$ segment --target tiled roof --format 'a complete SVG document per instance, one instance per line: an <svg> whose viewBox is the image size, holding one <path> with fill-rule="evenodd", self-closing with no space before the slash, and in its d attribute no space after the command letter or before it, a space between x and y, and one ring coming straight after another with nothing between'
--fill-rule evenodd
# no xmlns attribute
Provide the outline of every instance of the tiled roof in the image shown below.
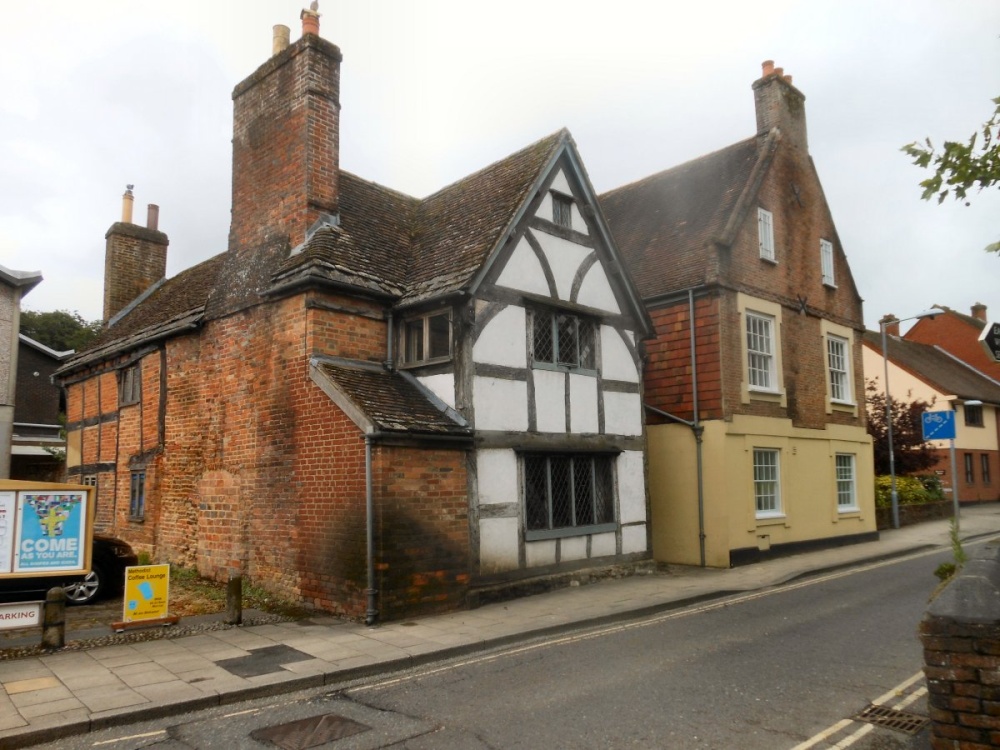
<svg viewBox="0 0 1000 750"><path fill-rule="evenodd" d="M890 361L922 379L943 393L965 399L976 399L1000 405L1000 385L984 376L937 347L893 337L889 337L888 352ZM881 355L881 332L865 331L864 342Z"/></svg>
<svg viewBox="0 0 1000 750"><path fill-rule="evenodd" d="M759 140L754 137L686 163L600 195L601 207L643 299L704 283L708 274L709 254L705 251L713 240L723 239L728 222L751 178L762 151Z"/></svg>
<svg viewBox="0 0 1000 750"><path fill-rule="evenodd" d="M352 362L345 359L336 362L320 362L317 367L328 378L360 409L379 431L448 435L462 437L470 435L471 431L467 425L461 424L435 405L414 381L397 372L392 372L371 363Z"/></svg>

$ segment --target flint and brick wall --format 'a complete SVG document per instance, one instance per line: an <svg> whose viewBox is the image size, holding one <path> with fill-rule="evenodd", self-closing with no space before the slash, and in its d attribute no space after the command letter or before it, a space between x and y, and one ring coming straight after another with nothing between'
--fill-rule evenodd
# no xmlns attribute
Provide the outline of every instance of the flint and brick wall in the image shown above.
<svg viewBox="0 0 1000 750"><path fill-rule="evenodd" d="M996 559L1000 547L992 543L975 554L959 573L930 605L920 625L920 636L924 651L924 668L929 694L928 703L932 722L931 747L935 750L983 750L1000 747L1000 562Z"/></svg>

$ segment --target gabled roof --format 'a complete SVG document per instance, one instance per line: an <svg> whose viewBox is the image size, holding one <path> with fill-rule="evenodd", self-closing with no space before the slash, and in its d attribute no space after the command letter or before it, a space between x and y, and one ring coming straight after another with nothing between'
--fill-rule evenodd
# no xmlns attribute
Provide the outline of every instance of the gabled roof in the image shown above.
<svg viewBox="0 0 1000 750"><path fill-rule="evenodd" d="M619 248L627 263L642 297L649 298L671 291L705 283L710 274L711 253L706 252L712 243L731 244L738 226L734 217L745 212L754 199L764 171L772 158L778 135L774 130L763 141L756 136L667 170L600 195L601 205Z"/></svg>
<svg viewBox="0 0 1000 750"><path fill-rule="evenodd" d="M60 372L202 324L204 319L260 300L262 296L305 285L325 285L371 296L393 304L408 305L469 290L482 267L501 246L559 155L571 151L571 163L578 163L571 137L565 128L421 200L403 194L341 171L338 220L316 227L307 240L283 259L275 261L276 245L259 248L259 258L240 258L224 252L159 284L135 301L108 324L91 349L72 358ZM641 328L647 314L636 299L633 309ZM236 261L254 268L232 268Z"/></svg>
<svg viewBox="0 0 1000 750"><path fill-rule="evenodd" d="M400 371L390 371L377 363L331 357L312 360L313 379L365 433L397 433L435 435L468 438L472 431L462 417L441 402L415 379Z"/></svg>
<svg viewBox="0 0 1000 750"><path fill-rule="evenodd" d="M888 345L888 357L890 361L944 394L953 395L961 399L971 400L975 399L1000 405L1000 384L979 372L940 348L891 336ZM866 331L864 335L864 343L882 355L881 336L880 332Z"/></svg>
<svg viewBox="0 0 1000 750"><path fill-rule="evenodd" d="M19 341L24 344L55 360L60 361L66 359L76 351L72 349L63 351L57 351L25 335L19 333Z"/></svg>

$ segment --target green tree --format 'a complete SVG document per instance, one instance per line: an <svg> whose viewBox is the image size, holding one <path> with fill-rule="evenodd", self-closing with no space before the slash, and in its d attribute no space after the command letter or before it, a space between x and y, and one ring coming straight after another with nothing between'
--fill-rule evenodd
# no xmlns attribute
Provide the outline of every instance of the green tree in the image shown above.
<svg viewBox="0 0 1000 750"><path fill-rule="evenodd" d="M901 148L919 168L933 168L933 175L919 183L923 190L922 199L929 200L936 195L940 204L951 194L958 201L967 201L968 190L989 188L1000 183L1000 96L992 100L996 107L991 117L982 125L981 130L973 133L967 142L945 141L941 149L936 149L928 137L922 145L916 141ZM986 247L986 251L1000 253L1000 240Z"/></svg>
<svg viewBox="0 0 1000 750"><path fill-rule="evenodd" d="M20 317L20 332L46 346L57 351L75 350L80 351L87 348L100 332L102 324L100 320L87 322L78 312L60 311L44 312L22 311Z"/></svg>
<svg viewBox="0 0 1000 750"><path fill-rule="evenodd" d="M933 403L918 399L909 401L893 398L891 407L893 438L893 451L896 474L902 476L926 470L935 464L936 459L931 445L923 440L922 421L921 415L932 407ZM878 388L876 379L868 379L866 385L867 429L873 440L874 466L876 476L888 475L890 471L888 429L885 394Z"/></svg>

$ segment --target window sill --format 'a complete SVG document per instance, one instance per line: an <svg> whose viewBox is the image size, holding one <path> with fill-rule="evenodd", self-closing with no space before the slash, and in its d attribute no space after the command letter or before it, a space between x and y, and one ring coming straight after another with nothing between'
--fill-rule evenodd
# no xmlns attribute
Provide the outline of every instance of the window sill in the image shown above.
<svg viewBox="0 0 1000 750"><path fill-rule="evenodd" d="M765 401L780 402L784 395L783 391L777 390L767 390L750 387L748 390L748 395L750 399L755 399Z"/></svg>
<svg viewBox="0 0 1000 750"><path fill-rule="evenodd" d="M400 369L409 369L449 362L452 360L452 355L440 357L416 361L406 362L401 362L396 366Z"/></svg>
<svg viewBox="0 0 1000 750"><path fill-rule="evenodd" d="M784 524L786 521L786 515L782 513L774 513L762 514L758 513L756 516L756 521L758 526L766 526Z"/></svg>
<svg viewBox="0 0 1000 750"><path fill-rule="evenodd" d="M778 266L778 260L774 257L768 257L761 254L760 259L774 266Z"/></svg>
<svg viewBox="0 0 1000 750"><path fill-rule="evenodd" d="M144 516L129 516L128 521L131 523L137 523L142 524L145 520Z"/></svg>
<svg viewBox="0 0 1000 750"><path fill-rule="evenodd" d="M575 374L592 376L596 377L598 373L596 369L591 369L580 367L576 367L568 365L558 365L547 362L532 361L532 369L544 370L558 372L567 372Z"/></svg>
<svg viewBox="0 0 1000 750"><path fill-rule="evenodd" d="M825 280L822 282L824 286L825 287L831 290L835 290L838 288L835 282Z"/></svg>
<svg viewBox="0 0 1000 750"><path fill-rule="evenodd" d="M560 538L590 535L617 531L618 527L618 523L608 523L596 525L545 530L529 530L525 531L525 541L536 541Z"/></svg>
<svg viewBox="0 0 1000 750"><path fill-rule="evenodd" d="M847 401L831 400L830 403L832 409L842 411L852 411L857 409L857 404L853 402Z"/></svg>
<svg viewBox="0 0 1000 750"><path fill-rule="evenodd" d="M840 508L838 505L838 514L839 518L860 518L861 514L860 508L856 506L850 507L845 506Z"/></svg>

